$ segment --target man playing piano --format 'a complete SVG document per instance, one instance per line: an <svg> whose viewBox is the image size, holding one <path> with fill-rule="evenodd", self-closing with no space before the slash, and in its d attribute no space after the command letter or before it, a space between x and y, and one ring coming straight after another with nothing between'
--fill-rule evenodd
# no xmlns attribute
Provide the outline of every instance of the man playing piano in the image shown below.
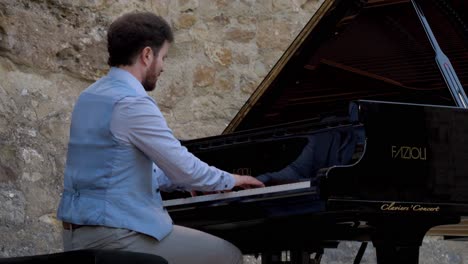
<svg viewBox="0 0 468 264"><path fill-rule="evenodd" d="M263 183L250 176L233 175L206 164L187 151L173 135L155 102L146 92L154 90L173 36L170 26L161 18L151 13L130 13L119 18L112 23L108 31L109 73L82 92L77 101L72 115L67 160L64 178L64 190L58 210L58 219L63 221L65 250L76 250L85 248L126 250L156 254L165 258L171 263L242 263L242 253L227 241L196 230L173 225L171 219L162 205L160 190L183 190L214 191L229 190L236 186L262 187Z"/></svg>

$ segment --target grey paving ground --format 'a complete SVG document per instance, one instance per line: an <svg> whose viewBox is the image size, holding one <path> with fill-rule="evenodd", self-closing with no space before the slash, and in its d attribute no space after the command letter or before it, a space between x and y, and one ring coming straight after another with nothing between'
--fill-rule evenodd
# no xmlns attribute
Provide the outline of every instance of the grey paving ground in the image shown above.
<svg viewBox="0 0 468 264"><path fill-rule="evenodd" d="M468 241L454 241L444 240L440 237L426 237L420 249L420 264L468 264ZM322 259L322 264L352 264L354 260L354 257L360 247L360 243L354 242L342 242L337 249L327 249ZM375 251L371 243L369 244L365 254L361 262L363 264L371 264L376 263ZM253 256L246 256L243 263L250 264L261 264L261 258L256 258Z"/></svg>

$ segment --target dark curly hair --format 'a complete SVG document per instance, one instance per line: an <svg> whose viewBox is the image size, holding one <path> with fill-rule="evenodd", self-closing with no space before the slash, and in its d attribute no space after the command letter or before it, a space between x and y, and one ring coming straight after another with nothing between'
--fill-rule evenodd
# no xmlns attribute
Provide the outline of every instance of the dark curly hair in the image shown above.
<svg viewBox="0 0 468 264"><path fill-rule="evenodd" d="M108 64L110 66L119 66L132 65L135 61L136 56L140 53L142 49L148 46L152 48L154 53L157 54L165 41L173 42L173 34L171 29L167 22L161 17L149 12L135 12L123 15L114 21L110 26L107 35L107 43L109 55Z"/></svg>

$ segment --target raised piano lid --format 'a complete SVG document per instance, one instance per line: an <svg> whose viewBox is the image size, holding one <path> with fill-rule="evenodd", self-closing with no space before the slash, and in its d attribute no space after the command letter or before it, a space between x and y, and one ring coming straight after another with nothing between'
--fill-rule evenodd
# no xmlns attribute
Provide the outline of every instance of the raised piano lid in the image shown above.
<svg viewBox="0 0 468 264"><path fill-rule="evenodd" d="M335 116L346 116L349 102L358 99L376 100L439 105L454 105L454 102L435 61L435 55L410 0L325 0L319 9L224 131L224 134L228 133L307 119L328 118ZM468 87L468 47L467 43L468 31L468 3L463 0L427 0L419 1L441 47L452 63L463 87Z"/></svg>

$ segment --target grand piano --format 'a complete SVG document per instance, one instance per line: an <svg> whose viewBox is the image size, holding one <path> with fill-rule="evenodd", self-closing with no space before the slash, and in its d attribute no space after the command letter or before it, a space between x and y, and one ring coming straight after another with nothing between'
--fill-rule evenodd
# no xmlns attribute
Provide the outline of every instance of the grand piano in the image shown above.
<svg viewBox="0 0 468 264"><path fill-rule="evenodd" d="M468 83L468 3L463 0L325 0L316 13L221 135L187 141L183 144L197 156L210 164L234 173L252 175L266 181L267 187L191 197L180 193L165 195L165 206L176 224L199 229L230 241L247 254L262 254L262 263L282 263L279 254L288 250L291 263L319 263L324 249L336 246L341 240L363 241L354 261L358 264L369 240L376 247L377 263L418 263L420 246L427 231L436 226L460 223L463 216L468 216L468 117L466 94L463 89Z"/></svg>

